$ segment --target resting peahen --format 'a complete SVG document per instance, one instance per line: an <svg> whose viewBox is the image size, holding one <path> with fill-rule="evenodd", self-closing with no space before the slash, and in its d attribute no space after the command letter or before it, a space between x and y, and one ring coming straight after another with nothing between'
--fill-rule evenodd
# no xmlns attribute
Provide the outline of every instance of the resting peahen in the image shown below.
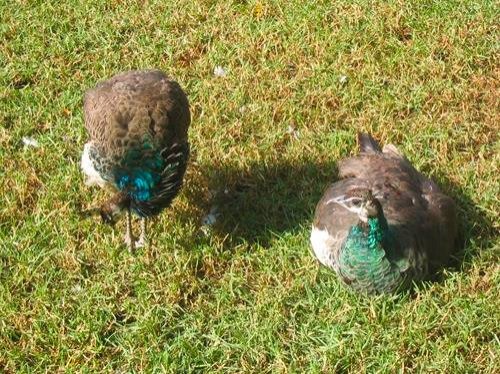
<svg viewBox="0 0 500 374"><path fill-rule="evenodd" d="M84 118L89 141L85 144L80 166L87 177L86 184L112 188L115 194L98 209L104 222L114 224L122 212L126 213L126 231L125 240L130 249L144 245L146 241L146 219L159 213L169 206L181 188L189 154L188 131L190 116L188 99L179 84L167 77L163 72L156 70L128 71L100 83L93 89L87 90L84 100ZM131 222L131 211L141 217L141 236L136 243L132 233Z"/></svg>
<svg viewBox="0 0 500 374"><path fill-rule="evenodd" d="M341 161L339 165L339 180L328 188L317 206L310 240L315 255L322 264L334 270L342 281L352 289L369 294L390 293L407 288L415 281L426 280L447 263L454 250L457 236L457 225L456 208L452 199L442 193L436 184L417 171L395 146L389 144L382 149L370 134L358 134L359 155Z"/></svg>

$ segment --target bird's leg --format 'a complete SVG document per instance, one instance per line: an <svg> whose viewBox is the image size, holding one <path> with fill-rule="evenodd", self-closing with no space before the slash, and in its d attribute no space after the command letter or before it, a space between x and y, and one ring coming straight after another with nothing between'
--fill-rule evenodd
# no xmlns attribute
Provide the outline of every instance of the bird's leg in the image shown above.
<svg viewBox="0 0 500 374"><path fill-rule="evenodd" d="M135 244L134 239L132 234L131 213L130 208L127 208L126 213L126 228L125 241L131 253L132 251L133 253Z"/></svg>
<svg viewBox="0 0 500 374"><path fill-rule="evenodd" d="M147 231L147 222L145 217L142 217L140 222L141 224L141 232L139 240L135 243L135 247L140 248L146 245L147 241L146 237Z"/></svg>

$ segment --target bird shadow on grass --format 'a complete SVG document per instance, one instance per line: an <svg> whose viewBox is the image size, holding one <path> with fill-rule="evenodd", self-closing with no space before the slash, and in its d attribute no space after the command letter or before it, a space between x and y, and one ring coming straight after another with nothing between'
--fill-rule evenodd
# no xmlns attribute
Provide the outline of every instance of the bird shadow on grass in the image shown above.
<svg viewBox="0 0 500 374"><path fill-rule="evenodd" d="M433 175L433 180L436 181L444 193L450 196L456 202L459 228L459 234L456 245L456 251L450 264L451 268L457 270L461 269L464 262L470 262L474 257L478 256L480 251L490 247L494 238L498 236L498 232L494 224L493 218L489 216L474 203L464 187L453 182L444 174Z"/></svg>
<svg viewBox="0 0 500 374"><path fill-rule="evenodd" d="M297 232L312 222L316 205L328 186L337 180L337 160L326 161L306 160L292 162L288 161L265 163L251 163L245 167L212 165L202 167L211 196L208 203L212 207L216 207L217 222L213 225L213 233L223 240L226 249L242 243L252 244L256 243L267 248L273 239L287 233ZM452 197L457 205L459 228L460 233L456 246L456 252L450 264L452 269L461 270L463 261L470 262L481 250L489 248L497 233L493 220L475 204L465 188L454 183L443 174L437 174L432 177L446 194ZM205 207L204 211L208 212L210 208Z"/></svg>
<svg viewBox="0 0 500 374"><path fill-rule="evenodd" d="M329 183L334 181L337 173L336 162L318 162L310 160L301 162L253 163L243 168L229 166L208 170L209 179L208 183L212 196L210 204L216 208L217 223L213 226L214 234L225 238L229 245L236 245L240 243L257 243L265 247L269 245L272 239L285 233L299 230L304 224L309 225L312 220L315 207Z"/></svg>

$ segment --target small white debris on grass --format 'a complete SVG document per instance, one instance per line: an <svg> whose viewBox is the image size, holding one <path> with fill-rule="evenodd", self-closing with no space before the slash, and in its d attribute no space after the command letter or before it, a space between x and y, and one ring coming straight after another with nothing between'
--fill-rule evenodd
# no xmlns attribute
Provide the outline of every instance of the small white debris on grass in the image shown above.
<svg viewBox="0 0 500 374"><path fill-rule="evenodd" d="M78 284L74 285L72 288L72 290L74 293L78 293L82 291L82 287Z"/></svg>
<svg viewBox="0 0 500 374"><path fill-rule="evenodd" d="M216 66L214 69L213 74L217 77L223 77L227 75L227 70L221 66Z"/></svg>
<svg viewBox="0 0 500 374"><path fill-rule="evenodd" d="M211 226L215 224L219 215L217 206L212 206L209 212L206 216L203 217L202 221L202 225L205 226Z"/></svg>
<svg viewBox="0 0 500 374"><path fill-rule="evenodd" d="M208 214L202 218L201 224L202 222L201 230L206 236L210 235L212 228L212 227L216 222L219 215L217 206L212 206Z"/></svg>
<svg viewBox="0 0 500 374"><path fill-rule="evenodd" d="M347 83L348 81L348 77L345 75L341 75L339 78L339 83L343 85Z"/></svg>
<svg viewBox="0 0 500 374"><path fill-rule="evenodd" d="M297 139L300 137L300 133L297 129L295 125L296 124L292 124L288 126L287 130L287 134L288 134L294 138Z"/></svg>
<svg viewBox="0 0 500 374"><path fill-rule="evenodd" d="M39 142L35 139L33 137L29 137L25 136L26 137L22 137L22 141L24 145L25 148L31 147L38 148L39 146Z"/></svg>

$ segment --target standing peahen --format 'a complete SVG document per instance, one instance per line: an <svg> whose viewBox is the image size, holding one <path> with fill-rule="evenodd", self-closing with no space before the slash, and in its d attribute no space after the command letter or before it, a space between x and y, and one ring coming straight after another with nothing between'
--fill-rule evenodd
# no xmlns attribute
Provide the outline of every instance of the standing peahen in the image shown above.
<svg viewBox="0 0 500 374"><path fill-rule="evenodd" d="M127 213L125 240L130 249L144 245L146 241L146 219L157 214L168 207L181 188L189 154L188 131L190 116L188 99L179 84L167 77L163 72L156 70L144 70L121 73L87 91L84 100L84 114L85 126L90 138L85 145L81 161L81 168L87 177L86 184L108 187L115 191L114 195L100 207L99 211L104 222L113 224L123 210ZM141 235L139 241L135 243L131 226L131 211L141 217Z"/></svg>
<svg viewBox="0 0 500 374"><path fill-rule="evenodd" d="M452 199L441 192L436 184L417 171L395 146L388 144L382 150L377 142L368 134L358 134L360 154L339 162L339 180L328 188L317 206L310 240L315 255L322 264L334 270L342 281L352 289L369 294L380 293L390 293L409 287L413 281L425 280L448 262L455 247L457 236L457 225L456 208Z"/></svg>

